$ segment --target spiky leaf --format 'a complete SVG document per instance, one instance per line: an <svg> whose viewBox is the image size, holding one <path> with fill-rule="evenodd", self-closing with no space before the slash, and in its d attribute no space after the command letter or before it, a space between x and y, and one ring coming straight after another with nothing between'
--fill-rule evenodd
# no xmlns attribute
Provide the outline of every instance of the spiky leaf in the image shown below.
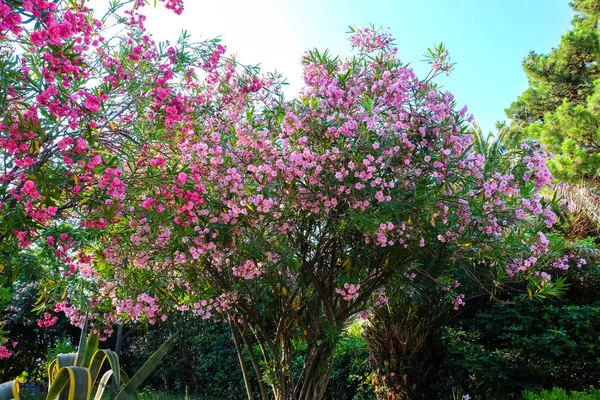
<svg viewBox="0 0 600 400"><path fill-rule="evenodd" d="M49 389L46 400L55 400L62 394L66 394L66 398L69 400L89 400L91 395L92 380L89 370L85 368L74 366L66 367L60 369L52 385Z"/></svg>
<svg viewBox="0 0 600 400"><path fill-rule="evenodd" d="M165 342L144 364L127 383L115 400L125 400L132 396L136 396L138 388L143 382L157 367L162 359L167 353L173 343L175 336L173 336Z"/></svg>
<svg viewBox="0 0 600 400"><path fill-rule="evenodd" d="M14 380L0 384L0 400L4 400L19 399L19 387L18 382Z"/></svg>

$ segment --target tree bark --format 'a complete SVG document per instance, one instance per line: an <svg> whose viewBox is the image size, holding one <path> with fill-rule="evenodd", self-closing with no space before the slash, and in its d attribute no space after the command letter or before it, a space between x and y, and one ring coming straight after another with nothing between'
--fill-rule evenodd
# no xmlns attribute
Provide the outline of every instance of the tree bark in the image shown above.
<svg viewBox="0 0 600 400"><path fill-rule="evenodd" d="M262 400L269 400L268 393L266 386L262 379L262 373L257 359L255 355L252 351L252 346L244 332L240 328L236 323L232 321L233 326L237 328L244 343L252 365L256 375L260 390Z"/></svg>
<svg viewBox="0 0 600 400"><path fill-rule="evenodd" d="M249 378L247 369L243 359L242 348L237 334L233 326L231 319L229 319L229 323L233 341L236 348L236 352L238 357L244 381L244 383L248 398L248 400L254 400L254 395Z"/></svg>

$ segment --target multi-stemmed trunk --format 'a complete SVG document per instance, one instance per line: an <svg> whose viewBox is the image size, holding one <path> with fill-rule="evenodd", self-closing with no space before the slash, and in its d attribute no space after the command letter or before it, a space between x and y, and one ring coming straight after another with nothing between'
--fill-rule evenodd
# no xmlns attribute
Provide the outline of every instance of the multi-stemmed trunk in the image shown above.
<svg viewBox="0 0 600 400"><path fill-rule="evenodd" d="M277 340L261 337L260 331L264 328L256 328L244 320L230 318L230 324L232 336L237 351L248 399L254 399L257 394L261 400L318 400L324 397L329 378L335 346L335 341L321 340L314 340L307 344L303 365L298 368L293 365L294 355L292 351L292 337L288 334L277 335ZM253 387L250 374L253 370L259 388ZM255 353L255 347L261 350Z"/></svg>

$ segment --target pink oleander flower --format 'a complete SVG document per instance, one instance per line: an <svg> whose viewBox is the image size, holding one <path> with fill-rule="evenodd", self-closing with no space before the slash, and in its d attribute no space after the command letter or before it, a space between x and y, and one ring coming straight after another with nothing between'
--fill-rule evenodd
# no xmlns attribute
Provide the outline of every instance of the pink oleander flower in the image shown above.
<svg viewBox="0 0 600 400"><path fill-rule="evenodd" d="M27 180L23 185L21 191L25 194L29 196L34 199L39 199L43 196L39 193L35 186L35 183L31 180Z"/></svg>
<svg viewBox="0 0 600 400"><path fill-rule="evenodd" d="M233 275L241 278L247 280L253 279L263 274L263 263L260 262L256 263L252 260L247 260L241 265L237 267L233 267L232 270Z"/></svg>
<svg viewBox="0 0 600 400"><path fill-rule="evenodd" d="M349 302L359 297L359 290L361 285L359 284L355 284L345 283L343 287L344 288L336 288L336 293L340 294L344 300L348 301Z"/></svg>
<svg viewBox="0 0 600 400"><path fill-rule="evenodd" d="M453 304L455 310L458 310L460 307L465 305L465 304L464 300L465 296L464 294L459 294L452 300L452 304Z"/></svg>
<svg viewBox="0 0 600 400"><path fill-rule="evenodd" d="M2 345L1 347L0 345L0 360L10 358L13 354L6 346Z"/></svg>
<svg viewBox="0 0 600 400"><path fill-rule="evenodd" d="M143 200L141 204L141 205L143 208L148 210L152 208L152 204L153 204L155 200L152 198L148 198L144 200Z"/></svg>
<svg viewBox="0 0 600 400"><path fill-rule="evenodd" d="M182 186L185 185L187 178L187 174L183 172L180 172L177 177L178 181Z"/></svg>
<svg viewBox="0 0 600 400"><path fill-rule="evenodd" d="M56 316L52 316L50 313L46 312L38 319L38 326L41 327L46 327L46 328L54 325L58 321L58 317Z"/></svg>

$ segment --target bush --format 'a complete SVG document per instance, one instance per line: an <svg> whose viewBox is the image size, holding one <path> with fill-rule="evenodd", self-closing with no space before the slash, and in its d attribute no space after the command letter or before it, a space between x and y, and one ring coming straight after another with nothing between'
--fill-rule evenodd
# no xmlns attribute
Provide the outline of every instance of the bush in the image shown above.
<svg viewBox="0 0 600 400"><path fill-rule="evenodd" d="M333 361L333 364L328 387L326 393L326 399L337 400L363 400L374 399L374 394L366 379L372 368L368 362L369 353L367 346L362 336L363 329L360 324L356 323L351 326L337 345Z"/></svg>
<svg viewBox="0 0 600 400"><path fill-rule="evenodd" d="M550 389L555 385L571 390L584 390L600 382L600 370L598 366L598 356L600 349L600 301L591 304L541 303L527 301L510 306L497 305L463 317L454 324L443 328L441 334L443 344L440 350L443 360L436 370L438 393L447 393L450 387L465 388L473 397L491 399L517 399L524 390Z"/></svg>
<svg viewBox="0 0 600 400"><path fill-rule="evenodd" d="M134 370L140 367L144 361L154 350L177 327L185 327L184 333L178 337L171 350L164 359L160 366L147 382L152 392L163 391L174 393L188 393L203 400L222 399L242 400L247 398L236 352L230 334L229 326L225 323L180 316L170 316L167 322L149 327L145 332L138 330L128 335L123 347L122 358L125 370ZM325 399L346 400L366 400L375 398L365 379L370 369L366 344L362 338L362 326L354 324L344 335L341 341L337 344L328 387ZM293 351L297 363L303 363L303 346L296 346ZM254 390L259 390L249 360L246 360Z"/></svg>
<svg viewBox="0 0 600 400"><path fill-rule="evenodd" d="M62 338L58 340L55 346L48 349L46 358L40 366L36 372L35 376L42 377L47 377L48 369L51 362L56 359L59 354L73 353L77 351L73 341L68 338Z"/></svg>
<svg viewBox="0 0 600 400"><path fill-rule="evenodd" d="M230 336L228 324L202 320L198 318L185 318L181 316L170 316L167 322L150 327L144 332L138 329L125 340L122 354L123 364L126 370L135 370L141 366L149 355L178 327L183 327L184 331L178 336L173 346L159 367L148 380L147 384L157 390L180 393L186 392L192 395L201 395L203 400L218 399L246 399L243 381L235 348Z"/></svg>
<svg viewBox="0 0 600 400"><path fill-rule="evenodd" d="M593 388L591 388L589 392L580 392L574 391L567 393L564 389L560 388L554 388L552 391L544 390L538 393L527 391L523 393L523 399L526 400L595 400L600 399L600 391Z"/></svg>
<svg viewBox="0 0 600 400"><path fill-rule="evenodd" d="M10 348L15 354L4 365L2 381L7 381L23 375L31 382L38 380L45 381L47 370L44 366L44 362L60 340L76 343L80 330L69 324L68 320L61 314L56 314L56 323L48 327L42 327L38 325L39 315L32 311L38 297L38 282L34 282L16 284L11 304L3 311L6 322L5 328L10 332L9 339L11 343L16 343L14 348Z"/></svg>

